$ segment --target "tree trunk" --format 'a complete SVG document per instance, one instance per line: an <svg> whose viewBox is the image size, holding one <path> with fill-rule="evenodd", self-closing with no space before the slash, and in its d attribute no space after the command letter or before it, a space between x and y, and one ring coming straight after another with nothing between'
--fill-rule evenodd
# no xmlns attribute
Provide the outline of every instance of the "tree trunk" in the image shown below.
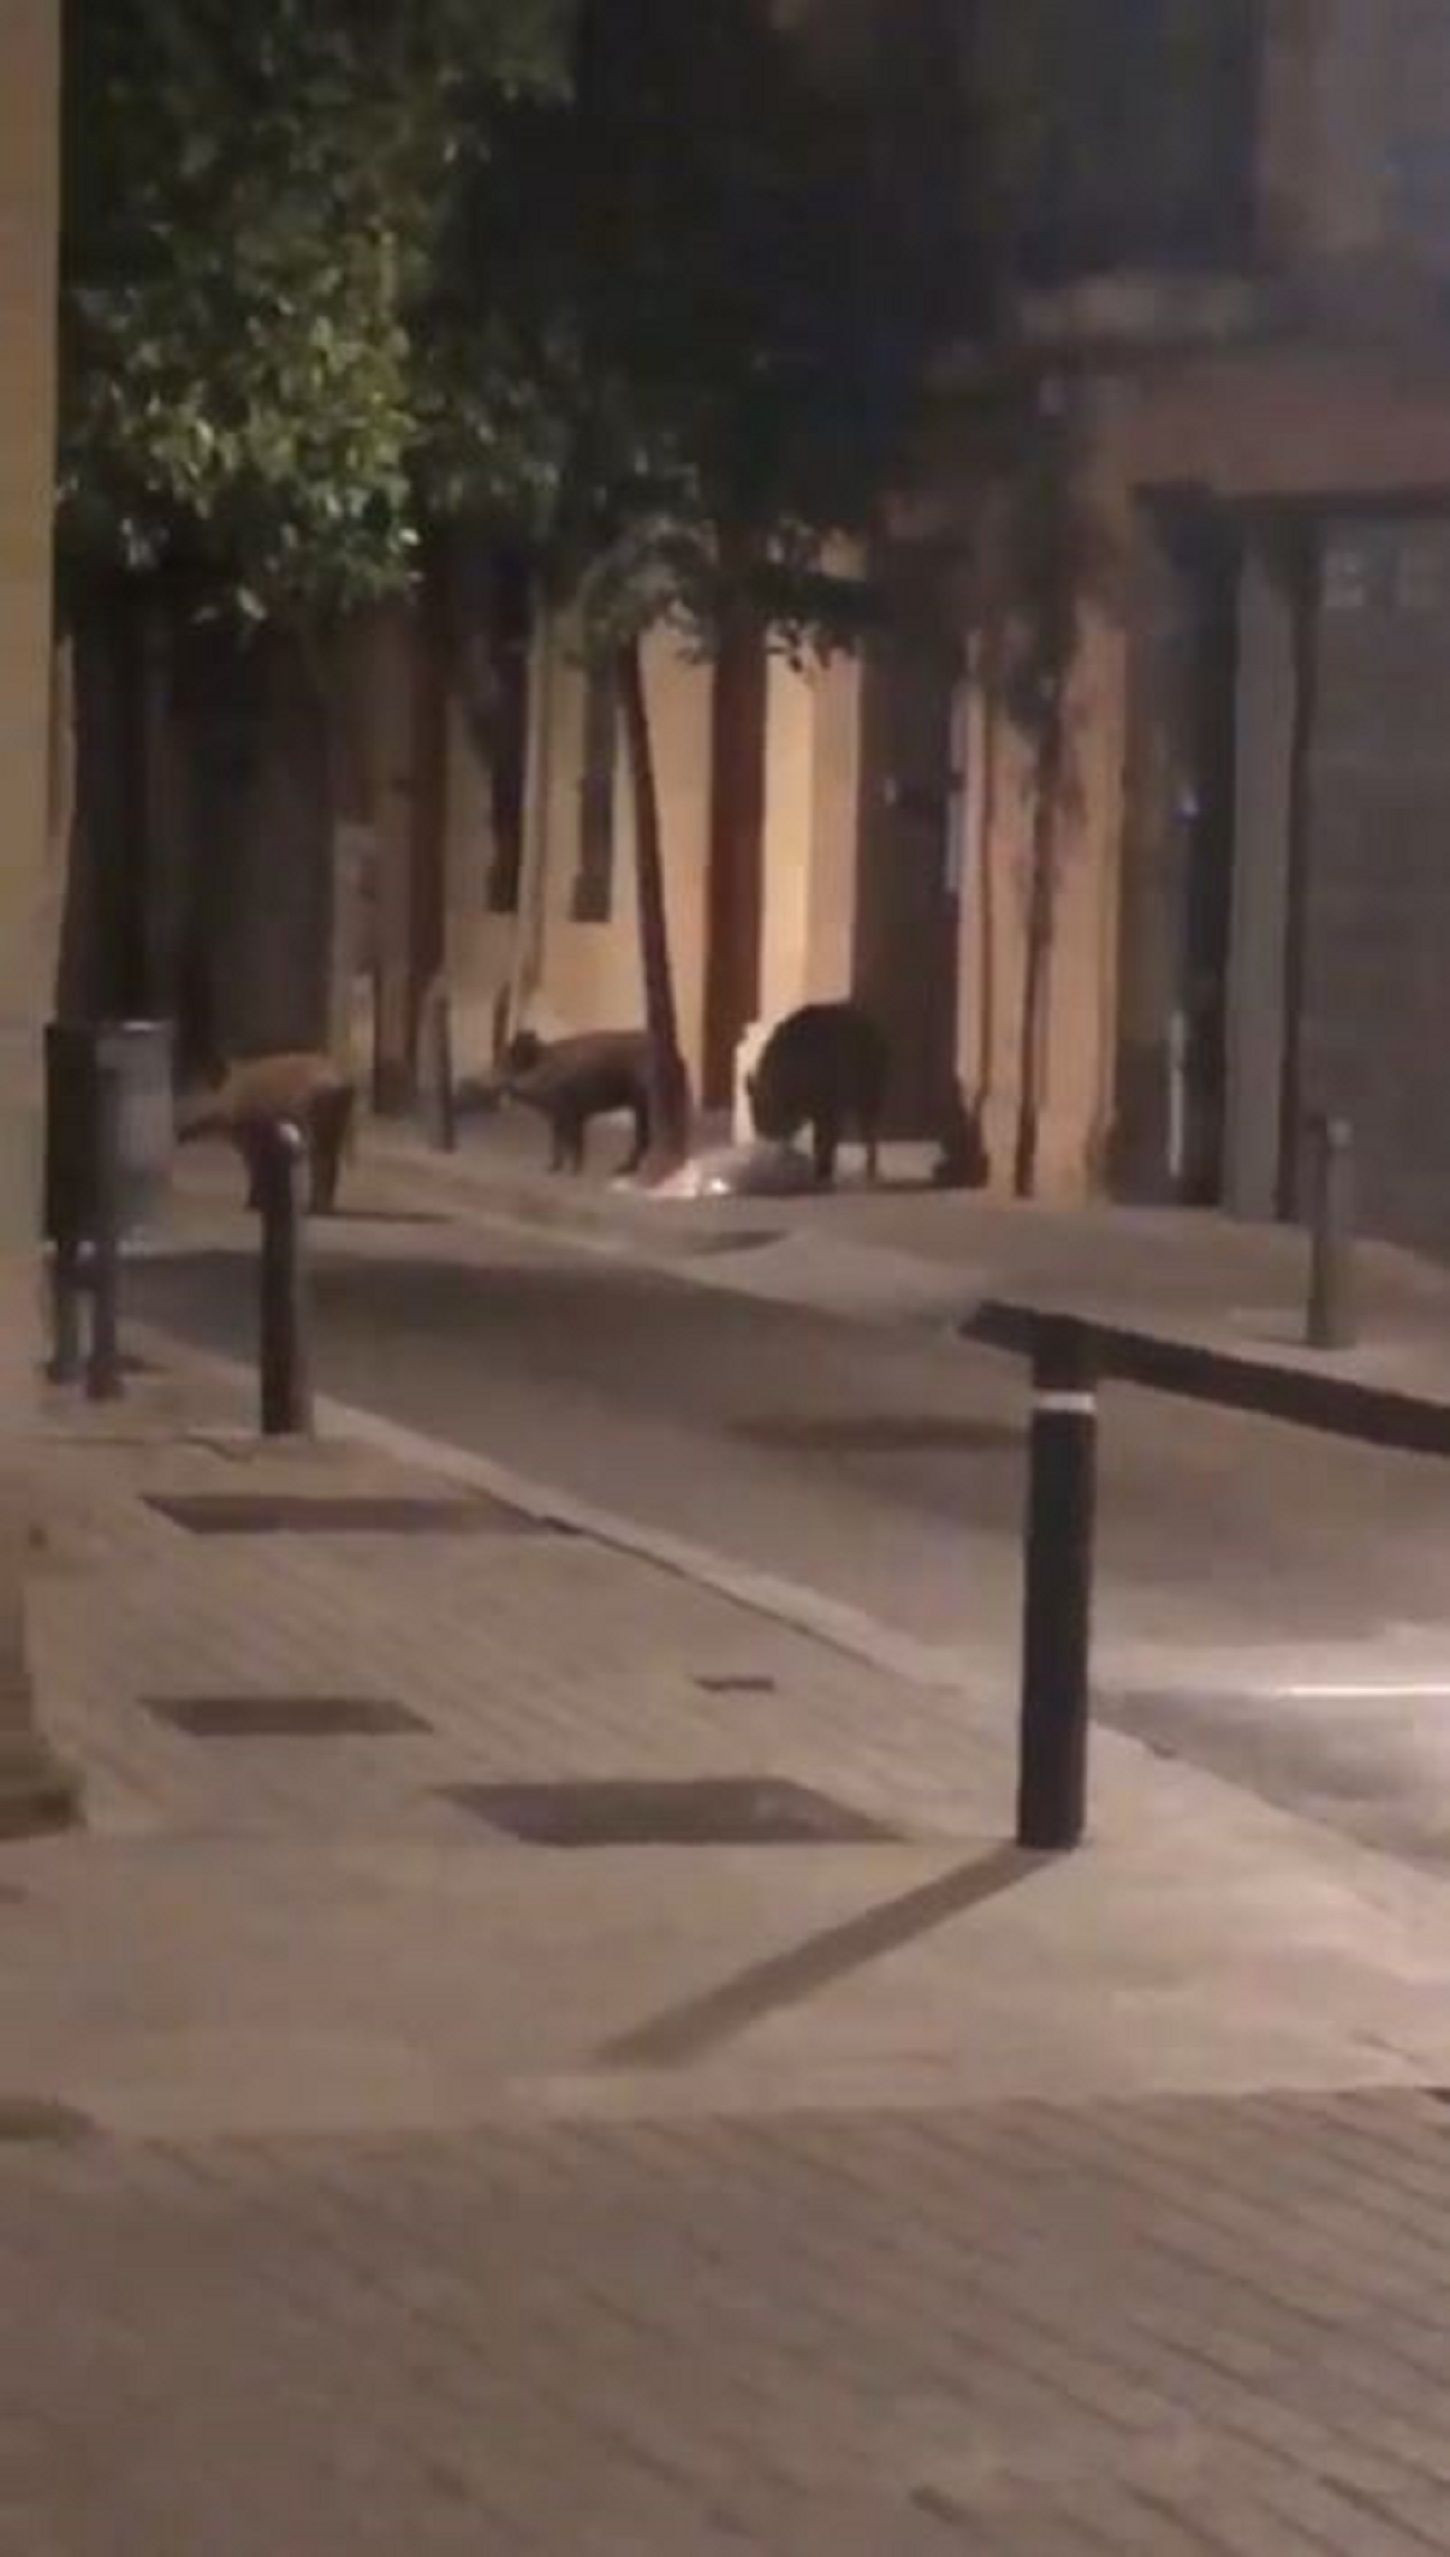
<svg viewBox="0 0 1450 2557"><path fill-rule="evenodd" d="M75 786L56 1007L68 1020L83 1021L140 1014L146 1007L147 782L146 759L149 726L145 693L145 614L133 583L119 578L96 583L78 609L73 630Z"/></svg>
<svg viewBox="0 0 1450 2557"><path fill-rule="evenodd" d="M1036 1196L1041 1108L1041 1073L1057 901L1060 806L1064 765L1064 705L1060 686L1055 686L1043 718L1036 759L1032 847L1025 948L1019 1080L1019 1109L1014 1164L1014 1194L1027 1201Z"/></svg>
<svg viewBox="0 0 1450 2557"><path fill-rule="evenodd" d="M667 1178L687 1157L690 1138L690 1095L686 1070L680 1053L664 885L663 852L657 781L641 644L637 638L621 648L618 665L619 689L635 804L639 935L647 1030L650 1044L651 1138L646 1164L648 1178Z"/></svg>

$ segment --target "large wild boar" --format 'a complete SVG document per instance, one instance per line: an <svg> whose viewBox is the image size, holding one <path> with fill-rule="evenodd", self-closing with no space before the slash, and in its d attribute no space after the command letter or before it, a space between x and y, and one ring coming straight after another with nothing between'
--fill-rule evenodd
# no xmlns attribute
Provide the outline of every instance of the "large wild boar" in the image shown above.
<svg viewBox="0 0 1450 2557"><path fill-rule="evenodd" d="M599 1031L544 1044L531 1031L516 1035L505 1054L499 1085L506 1094L539 1113L548 1124L551 1140L550 1170L583 1172L589 1121L598 1116L627 1111L634 1121L634 1143L622 1171L633 1172L644 1158L650 1139L649 1042L644 1031Z"/></svg>
<svg viewBox="0 0 1450 2557"><path fill-rule="evenodd" d="M877 1178L880 1122L888 1074L886 1043L873 1021L854 1004L843 1001L808 1005L785 1018L769 1036L747 1088L756 1134L769 1142L788 1143L804 1126L810 1126L816 1179L824 1185L833 1181L839 1145L848 1128L854 1128L865 1149L868 1178Z"/></svg>
<svg viewBox="0 0 1450 2557"><path fill-rule="evenodd" d="M297 1125L307 1142L311 1166L312 1212L326 1215L335 1207L341 1163L355 1112L355 1088L349 1076L325 1054L297 1051L233 1062L212 1094L185 1113L177 1132L180 1143L215 1134L230 1138L249 1173L249 1206L259 1206L259 1144L270 1130L287 1121Z"/></svg>

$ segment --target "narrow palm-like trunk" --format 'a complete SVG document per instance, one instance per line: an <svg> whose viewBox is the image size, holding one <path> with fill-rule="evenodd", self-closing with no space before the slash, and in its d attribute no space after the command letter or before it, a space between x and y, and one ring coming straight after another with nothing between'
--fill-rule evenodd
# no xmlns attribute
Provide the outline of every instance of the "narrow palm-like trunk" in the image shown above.
<svg viewBox="0 0 1450 2557"><path fill-rule="evenodd" d="M1019 1108L1014 1163L1014 1191L1019 1200L1036 1196L1040 1129L1042 1064L1057 900L1060 810L1064 760L1063 705L1060 686L1054 686L1037 747L1030 875L1025 943L1019 1078Z"/></svg>
<svg viewBox="0 0 1450 2557"><path fill-rule="evenodd" d="M690 1101L688 1078L680 1051L664 887L663 850L656 770L641 645L636 638L620 649L619 690L635 805L639 932L647 1033L650 1041L651 1137L646 1169L657 1180L679 1167L689 1151Z"/></svg>

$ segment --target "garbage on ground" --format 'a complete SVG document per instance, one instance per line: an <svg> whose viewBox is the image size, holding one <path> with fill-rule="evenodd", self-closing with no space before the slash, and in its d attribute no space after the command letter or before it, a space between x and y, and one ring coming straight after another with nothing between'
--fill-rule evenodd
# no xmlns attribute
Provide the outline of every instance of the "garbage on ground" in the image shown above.
<svg viewBox="0 0 1450 2557"><path fill-rule="evenodd" d="M710 1150L690 1160L679 1171L645 1193L653 1198L690 1201L715 1198L788 1196L809 1193L816 1185L811 1159L791 1144L761 1143Z"/></svg>

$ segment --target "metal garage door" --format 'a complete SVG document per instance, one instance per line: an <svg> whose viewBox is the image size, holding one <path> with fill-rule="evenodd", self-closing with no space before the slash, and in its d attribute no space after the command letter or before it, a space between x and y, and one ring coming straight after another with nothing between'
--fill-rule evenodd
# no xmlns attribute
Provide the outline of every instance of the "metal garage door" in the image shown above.
<svg viewBox="0 0 1450 2557"><path fill-rule="evenodd" d="M1450 1249L1450 518L1336 518L1325 527L1314 646L1314 685L1305 785L1298 948L1301 973L1297 1086L1301 1109L1344 1112L1356 1126L1362 1220L1367 1231L1402 1242Z"/></svg>

